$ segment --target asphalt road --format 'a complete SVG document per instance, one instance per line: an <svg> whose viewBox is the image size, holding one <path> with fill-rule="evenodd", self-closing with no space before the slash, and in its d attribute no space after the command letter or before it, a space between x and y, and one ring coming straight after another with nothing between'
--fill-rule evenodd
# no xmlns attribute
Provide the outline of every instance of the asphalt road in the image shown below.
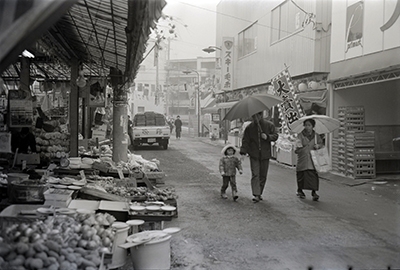
<svg viewBox="0 0 400 270"><path fill-rule="evenodd" d="M183 231L173 236L171 243L172 255L171 269L216 269L220 270L247 269L347 269L400 269L400 203L398 197L384 197L385 192L374 193L374 188L366 185L348 186L321 179L320 184L320 202L313 202L308 191L306 200L301 200L295 196L296 186L294 169L272 161L264 194L264 201L254 204L251 199L249 160L244 161L244 174L237 176L239 199L236 203L230 197L227 201L220 198L221 177L218 172L218 163L222 146L209 144L194 138L184 137L180 140L171 139L168 151L157 147L144 147L134 152L148 159L158 158L162 170L166 171L165 185L174 186L178 195L178 217L166 223L164 227L180 227Z"/></svg>

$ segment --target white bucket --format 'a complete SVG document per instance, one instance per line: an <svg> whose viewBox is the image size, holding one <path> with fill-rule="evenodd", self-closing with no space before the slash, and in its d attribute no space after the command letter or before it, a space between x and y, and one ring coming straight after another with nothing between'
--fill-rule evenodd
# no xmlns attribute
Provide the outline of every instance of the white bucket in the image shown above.
<svg viewBox="0 0 400 270"><path fill-rule="evenodd" d="M160 239L156 239L134 247L130 247L130 252L132 260L133 265L135 270L166 270L170 269L171 263L171 258L170 245L171 235L167 235Z"/></svg>
<svg viewBox="0 0 400 270"><path fill-rule="evenodd" d="M113 242L112 259L111 265L107 266L111 269L117 268L121 267L125 265L127 261L127 250L117 246L124 243L125 243L128 236L128 231L130 227L124 222L115 222L112 224L112 228L116 230L114 240Z"/></svg>

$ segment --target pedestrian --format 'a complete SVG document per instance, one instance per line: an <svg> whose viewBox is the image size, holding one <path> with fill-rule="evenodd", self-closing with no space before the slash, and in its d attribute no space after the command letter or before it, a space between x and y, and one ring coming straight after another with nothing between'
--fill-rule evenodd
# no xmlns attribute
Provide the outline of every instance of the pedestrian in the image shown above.
<svg viewBox="0 0 400 270"><path fill-rule="evenodd" d="M181 138L182 122L180 119L180 116L178 115L174 123L175 126L176 138L179 139Z"/></svg>
<svg viewBox="0 0 400 270"><path fill-rule="evenodd" d="M172 134L174 126L174 120L172 117L168 119L168 124L170 128L170 134Z"/></svg>
<svg viewBox="0 0 400 270"><path fill-rule="evenodd" d="M222 177L223 183L221 189L221 196L223 199L227 199L226 191L230 183L232 193L232 197L235 202L238 198L237 192L236 177L236 171L237 169L241 175L243 172L241 162L239 158L234 155L237 151L235 146L231 145L226 145L221 152L223 156L219 162L219 170Z"/></svg>
<svg viewBox="0 0 400 270"><path fill-rule="evenodd" d="M273 123L267 120L262 118L263 112L261 112L256 114L252 115L252 122L248 125L244 131L240 153L242 156L247 154L250 158L251 175L251 186L253 197L252 201L256 203L263 199L262 195L266 183L269 166L269 161L271 157L271 142L277 140L279 136Z"/></svg>
<svg viewBox="0 0 400 270"><path fill-rule="evenodd" d="M14 153L18 151L18 153L37 153L36 140L34 135L30 130L28 127L22 127L22 128L19 132L15 133L12 134L11 139L11 148Z"/></svg>
<svg viewBox="0 0 400 270"><path fill-rule="evenodd" d="M297 182L297 196L302 199L307 198L303 190L311 190L311 194L314 201L316 201L319 199L319 195L315 192L319 190L319 177L314 165L310 151L313 150L319 149L323 147L323 142L319 134L314 131L315 124L315 120L312 119L308 119L303 122L304 128L302 132L298 134L296 142L296 147L295 152L297 155L296 176Z"/></svg>
<svg viewBox="0 0 400 270"><path fill-rule="evenodd" d="M132 146L133 142L133 123L129 115L128 116L128 134L130 139L130 143Z"/></svg>

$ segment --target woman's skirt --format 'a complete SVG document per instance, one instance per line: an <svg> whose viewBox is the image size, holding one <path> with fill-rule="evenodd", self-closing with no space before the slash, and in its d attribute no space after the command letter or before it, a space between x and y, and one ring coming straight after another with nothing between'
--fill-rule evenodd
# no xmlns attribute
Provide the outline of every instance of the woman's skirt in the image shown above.
<svg viewBox="0 0 400 270"><path fill-rule="evenodd" d="M298 189L313 190L318 191L319 189L319 178L317 172L314 170L307 170L303 171L297 171L296 174Z"/></svg>

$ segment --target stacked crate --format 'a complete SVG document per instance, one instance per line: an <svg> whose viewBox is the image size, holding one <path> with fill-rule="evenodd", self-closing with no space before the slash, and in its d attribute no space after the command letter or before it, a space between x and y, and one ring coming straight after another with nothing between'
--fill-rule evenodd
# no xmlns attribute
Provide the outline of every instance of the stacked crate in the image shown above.
<svg viewBox="0 0 400 270"><path fill-rule="evenodd" d="M375 177L374 135L374 132L365 132L365 115L363 106L345 106L338 109L338 118L341 123L337 137L333 139L332 152L332 169L341 174L354 178Z"/></svg>
<svg viewBox="0 0 400 270"><path fill-rule="evenodd" d="M374 132L367 132L361 133L349 132L346 137L347 161L347 175L355 179L360 178L375 178L376 174L375 165L375 152L374 148L375 142Z"/></svg>
<svg viewBox="0 0 400 270"><path fill-rule="evenodd" d="M337 138L335 138L331 141L333 141L332 150L332 170L333 170L341 174L346 174L347 166L346 167L347 162L346 157L346 146L344 137L340 136Z"/></svg>

